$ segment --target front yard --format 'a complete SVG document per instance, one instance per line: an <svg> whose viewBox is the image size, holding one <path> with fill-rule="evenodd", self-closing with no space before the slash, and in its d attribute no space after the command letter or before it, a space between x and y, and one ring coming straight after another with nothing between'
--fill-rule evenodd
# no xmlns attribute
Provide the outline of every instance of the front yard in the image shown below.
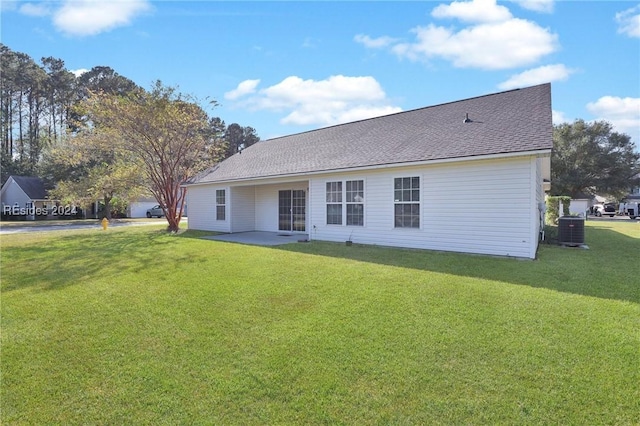
<svg viewBox="0 0 640 426"><path fill-rule="evenodd" d="M194 232L171 237L160 226L2 236L0 261L2 282L1 423L6 424L586 424L640 424L640 222L587 222L586 239L590 251L543 245L536 261L312 242L269 248L200 240Z"/></svg>

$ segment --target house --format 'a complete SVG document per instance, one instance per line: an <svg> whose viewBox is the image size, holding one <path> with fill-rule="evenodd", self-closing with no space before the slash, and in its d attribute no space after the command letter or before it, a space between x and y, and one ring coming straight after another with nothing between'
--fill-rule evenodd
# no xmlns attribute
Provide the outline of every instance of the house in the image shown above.
<svg viewBox="0 0 640 426"><path fill-rule="evenodd" d="M153 197L140 197L135 200L129 203L127 210L127 217L132 218L142 218L147 217L147 210L150 209L159 204L157 200Z"/></svg>
<svg viewBox="0 0 640 426"><path fill-rule="evenodd" d="M640 202L640 187L631 187L629 193L624 197L624 201L629 202ZM635 180L640 180L640 173L636 175L632 178Z"/></svg>
<svg viewBox="0 0 640 426"><path fill-rule="evenodd" d="M530 258L535 258L539 240L544 206L544 180L549 178L552 141L551 95L549 83L334 126L260 142L238 153L186 182L190 229L226 232L265 231L303 234L310 239L340 242L350 240L356 243Z"/></svg>
<svg viewBox="0 0 640 426"><path fill-rule="evenodd" d="M0 190L0 197L2 205L2 215L5 217L23 217L29 220L35 220L36 216L42 217L46 217L54 203L53 201L48 199L47 192L45 188L44 183L39 177L27 176L15 176L11 175L7 180Z"/></svg>
<svg viewBox="0 0 640 426"><path fill-rule="evenodd" d="M148 197L142 196L129 203L126 214L128 218L139 218L150 217L147 211L148 210L160 205L156 198L152 197ZM182 217L187 217L187 210L186 205L184 205Z"/></svg>

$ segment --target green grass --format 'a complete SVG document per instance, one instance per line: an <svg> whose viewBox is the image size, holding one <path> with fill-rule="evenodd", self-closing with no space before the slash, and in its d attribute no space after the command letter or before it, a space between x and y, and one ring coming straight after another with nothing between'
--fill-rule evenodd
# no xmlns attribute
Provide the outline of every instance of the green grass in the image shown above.
<svg viewBox="0 0 640 426"><path fill-rule="evenodd" d="M543 245L536 261L312 242L267 248L200 240L202 233L166 234L156 226L1 236L2 317L1 390L2 424L561 424L640 424L640 305L638 265L640 246L640 222L600 222L587 224L586 238L590 251Z"/></svg>

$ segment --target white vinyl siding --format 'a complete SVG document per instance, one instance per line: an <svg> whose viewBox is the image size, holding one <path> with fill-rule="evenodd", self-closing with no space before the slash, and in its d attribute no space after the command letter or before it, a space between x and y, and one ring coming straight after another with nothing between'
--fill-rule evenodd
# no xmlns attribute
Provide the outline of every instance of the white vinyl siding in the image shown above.
<svg viewBox="0 0 640 426"><path fill-rule="evenodd" d="M314 177L310 182L311 194L321 194L321 198L314 195L310 201L312 238L320 240L345 241L350 238L357 243L510 256L531 258L535 257L536 242L532 241L531 223L534 218L531 207L531 199L536 193L536 183L532 182L531 168L533 163L529 157L520 157L511 159L468 161L419 167L395 168L372 171L366 174L365 198L366 202L365 210L366 222L364 227L339 227L326 225L325 183L329 181L363 179L363 172ZM394 178L420 176L420 228L394 228Z"/></svg>
<svg viewBox="0 0 640 426"><path fill-rule="evenodd" d="M130 203L128 207L127 212L128 217L133 218L141 218L146 217L146 213L148 209L150 209L159 204L155 199L151 201L135 201Z"/></svg>
<svg viewBox="0 0 640 426"><path fill-rule="evenodd" d="M228 192L228 188L212 185L208 186L190 186L187 190L187 199L189 216L188 219L188 229L207 230L221 232L230 232L230 224L229 220L216 220L216 190L224 189Z"/></svg>
<svg viewBox="0 0 640 426"><path fill-rule="evenodd" d="M28 196L13 179L11 176L3 188L2 195L2 204L13 207L16 205L20 208L25 208L26 206L31 200Z"/></svg>
<svg viewBox="0 0 640 426"><path fill-rule="evenodd" d="M255 231L278 232L278 199L280 190L302 190L307 191L308 185L307 181L302 182L297 181L293 182L284 182L275 184L255 185ZM307 220L305 228L309 230L309 209L307 207L306 212ZM306 199L307 206L309 202L308 193ZM320 193L324 196L324 187ZM324 218L324 213L319 217Z"/></svg>
<svg viewBox="0 0 640 426"><path fill-rule="evenodd" d="M189 228L231 232L250 230L278 232L278 191L283 190L305 190L307 195L306 229L311 239L341 242L351 239L355 243L529 258L535 258L539 228L537 202L543 195L539 161L529 156L502 159L465 161L409 167L391 167L365 171L318 174L295 181L276 180L272 183L230 187L207 185L189 187ZM394 178L419 177L419 228L395 228L394 223ZM363 181L363 226L346 226L346 181ZM342 225L327 225L327 182L342 182ZM215 221L215 189L227 189L227 221Z"/></svg>
<svg viewBox="0 0 640 426"><path fill-rule="evenodd" d="M229 219L231 223L230 228L230 232L245 232L255 230L255 186L247 186L245 187L230 187L230 199L226 202L230 205L229 212Z"/></svg>

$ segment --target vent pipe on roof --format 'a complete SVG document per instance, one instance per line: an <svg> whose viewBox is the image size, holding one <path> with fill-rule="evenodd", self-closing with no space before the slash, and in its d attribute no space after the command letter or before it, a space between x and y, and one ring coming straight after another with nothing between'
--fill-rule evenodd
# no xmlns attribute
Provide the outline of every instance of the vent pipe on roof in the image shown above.
<svg viewBox="0 0 640 426"><path fill-rule="evenodd" d="M469 118L469 114L467 112L465 118L463 121L463 123L469 123L473 121Z"/></svg>

